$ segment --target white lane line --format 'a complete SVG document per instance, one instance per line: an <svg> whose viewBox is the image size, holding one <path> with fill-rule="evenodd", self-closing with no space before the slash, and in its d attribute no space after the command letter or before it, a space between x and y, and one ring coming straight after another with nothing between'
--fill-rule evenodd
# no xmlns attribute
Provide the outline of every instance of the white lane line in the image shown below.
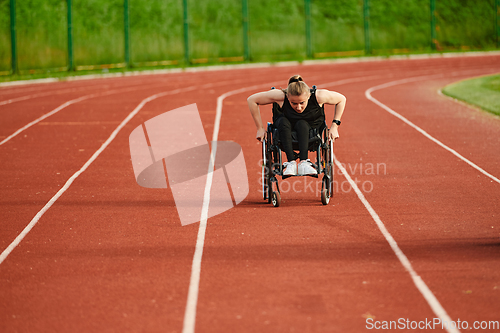
<svg viewBox="0 0 500 333"><path fill-rule="evenodd" d="M201 266L206 232L208 211L210 199L210 191L212 183L213 161L216 155L217 143L222 113L222 108L224 99L230 96L244 92L264 87L269 87L277 82L273 82L265 84L261 84L249 87L242 88L225 93L217 98L217 102L216 117L214 123L214 129L212 141L212 146L211 157L207 177L203 207L192 264L191 274L182 333L194 333L195 329L197 305L201 272ZM361 78L351 78L328 83L323 86L338 85L349 83L363 81ZM368 80L375 78L379 76L370 76L363 79Z"/></svg>
<svg viewBox="0 0 500 333"><path fill-rule="evenodd" d="M88 86L71 88L65 89L61 89L49 91L42 92L29 95L13 98L6 100L0 101L0 106L31 99L35 98L48 96L55 95L59 95L69 93L74 93L89 90L92 88L97 90L107 88L110 86L106 84L99 87L90 87ZM114 87L115 91L121 88L131 88L130 86L128 87ZM140 86L135 86L136 90L143 85L138 85Z"/></svg>
<svg viewBox="0 0 500 333"><path fill-rule="evenodd" d="M59 106L55 109L34 120L17 130L6 138L0 142L0 146L4 144L12 139L27 129L58 112L63 109L71 105L96 96L96 94L91 94L93 95L88 95L80 97L79 98L68 101Z"/></svg>
<svg viewBox="0 0 500 333"><path fill-rule="evenodd" d="M182 333L194 333L195 329L197 305L201 272L201 265L203 253L207 223L207 219L210 196L210 191L212 182L213 162L217 147L216 143L220 126L220 121L222 113L222 105L225 98L235 94L259 88L272 86L274 83L261 84L228 92L218 97L217 102L217 106L212 143L211 157L208 170L202 214L200 222L192 265L190 281L184 318ZM331 86L363 81L380 78L379 74L362 78L353 78L336 81L323 84L323 86Z"/></svg>
<svg viewBox="0 0 500 333"><path fill-rule="evenodd" d="M102 125L115 125L119 123L119 121L75 121L73 122L69 121L71 122L44 122L40 123L40 126L83 126Z"/></svg>
<svg viewBox="0 0 500 333"><path fill-rule="evenodd" d="M193 257L190 281L185 312L182 333L195 333L196 314L199 291L199 286L201 274L201 265L203 253L210 201L210 192L213 178L214 164L217 148L217 143L219 132L222 113L223 102L225 98L237 94L250 90L272 85L274 83L262 84L230 91L221 95L217 99L217 104L212 141L211 157L210 158L204 195L203 205L194 256Z"/></svg>
<svg viewBox="0 0 500 333"><path fill-rule="evenodd" d="M111 143L123 127L149 102L160 97L194 90L199 88L197 85L189 88L183 88L160 93L150 96L143 100L141 102L120 124L111 134L107 140L102 145L79 170L68 179L65 184L47 203L35 216L19 235L15 239L0 255L0 265L8 256L20 243L52 205L67 191L76 178L80 176L97 158Z"/></svg>
<svg viewBox="0 0 500 333"><path fill-rule="evenodd" d="M452 323L451 319L448 315L435 296L420 276L416 273L407 257L402 251L395 240L386 228L378 215L369 203L357 185L352 179L346 170L334 155L334 160L336 165L341 171L344 176L348 181L360 200L368 211L399 260L403 266L410 275L415 285L427 302L433 311L440 319L442 324L443 322ZM447 332L452 333L459 333L460 331L455 328L446 328Z"/></svg>
<svg viewBox="0 0 500 333"><path fill-rule="evenodd" d="M362 82L370 80L378 79L383 77L387 77L387 75L381 76L383 75L371 75L373 76L358 77L346 79L341 80L332 82L326 83L322 85L319 88L331 86L335 86L352 83L358 82Z"/></svg>
<svg viewBox="0 0 500 333"><path fill-rule="evenodd" d="M213 87L215 85L220 85L227 84L227 82L235 82L233 81L224 81L216 84L210 83L199 86L193 86L160 93L153 95L141 101L141 102L120 124L112 133L108 139L101 146L82 167L82 168L70 177L65 184L47 203L35 216L30 222L16 238L0 255L0 265L8 256L20 243L24 238L32 229L49 208L54 204L71 185L77 177L85 171L109 145L114 139L122 128L141 110L144 105L151 101L160 97L196 90L203 88ZM120 92L137 89L125 89L123 90L118 90L113 92ZM101 95L108 95L112 93L108 92Z"/></svg>
<svg viewBox="0 0 500 333"><path fill-rule="evenodd" d="M23 96L6 100L0 101L0 106L31 99L41 97L53 95L58 95L71 92L76 92L88 89L86 88L71 88L73 89L68 89L52 91Z"/></svg>
<svg viewBox="0 0 500 333"><path fill-rule="evenodd" d="M83 96L66 102L62 104L55 109L30 122L10 135L0 142L0 146L4 144L12 139L24 131L36 124L60 111L65 108L71 105L82 101L88 99L97 97L101 97L113 94L126 92L129 91L136 91L141 88L134 87L132 88L119 89L107 91L103 93L96 93Z"/></svg>
<svg viewBox="0 0 500 333"><path fill-rule="evenodd" d="M394 116L398 118L419 132L426 137L454 155L494 181L500 184L500 179L494 176L463 156L453 149L449 147L429 134L424 130L400 114L390 108L373 97L371 93L378 90L397 85L412 82L437 78L444 78L444 74L439 74L437 75L423 76L404 79L390 82L372 87L365 91L366 98L379 106ZM456 72L451 74L451 76L466 75L467 71L465 72Z"/></svg>

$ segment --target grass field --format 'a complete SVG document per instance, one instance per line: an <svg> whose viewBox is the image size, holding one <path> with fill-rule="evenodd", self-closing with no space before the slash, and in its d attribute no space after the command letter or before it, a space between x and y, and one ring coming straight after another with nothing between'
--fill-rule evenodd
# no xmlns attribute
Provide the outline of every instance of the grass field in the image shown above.
<svg viewBox="0 0 500 333"><path fill-rule="evenodd" d="M66 20L67 10L66 1L54 0L17 0L16 5L18 69L22 71L63 69L68 65L67 24ZM300 60L306 58L305 9L304 0L248 0L250 61ZM184 66L184 25L182 0L129 0L131 61L133 66L164 61L172 61ZM88 0L72 2L74 63L79 66L124 63L124 13L123 0ZM431 52L431 33L429 0L370 0L368 34L371 53L381 55L398 53ZM189 59L204 59L213 63L225 59L240 59L244 54L242 0L210 0L202 1L188 0L189 50ZM311 39L313 56L318 58L357 54L362 55L365 50L364 8L361 0L311 0ZM452 0L438 0L436 4L436 34L438 50L477 50L494 49L497 45L495 0L483 0L479 2ZM0 72L8 74L11 67L10 0L0 0Z"/></svg>
<svg viewBox="0 0 500 333"><path fill-rule="evenodd" d="M447 86L441 91L445 94L449 96L477 106L485 110L500 116L500 75L494 75L492 76L487 76L461 81Z"/></svg>

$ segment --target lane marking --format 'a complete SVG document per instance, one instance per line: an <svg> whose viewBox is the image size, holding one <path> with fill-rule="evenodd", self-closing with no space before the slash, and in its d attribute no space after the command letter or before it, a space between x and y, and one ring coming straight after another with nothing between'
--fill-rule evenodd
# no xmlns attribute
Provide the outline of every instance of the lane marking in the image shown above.
<svg viewBox="0 0 500 333"><path fill-rule="evenodd" d="M429 134L424 130L400 114L390 108L376 99L370 94L373 92L382 89L401 84L436 78L447 78L442 74L435 75L416 77L393 81L372 87L365 91L366 98L379 106L394 116L398 118L419 132L426 137L454 155L494 181L500 184L500 179L494 176L463 156L453 149L449 147ZM462 72L457 72L450 74L453 76L464 75L470 71L466 71Z"/></svg>
<svg viewBox="0 0 500 333"><path fill-rule="evenodd" d="M111 134L109 137L101 146L80 169L67 180L65 184L47 203L35 216L23 230L15 239L0 255L0 265L7 258L10 253L14 250L37 223L45 213L64 193L69 188L76 178L86 170L109 145L114 139L123 127L149 102L160 97L196 90L213 87L213 86L226 84L229 82L234 82L234 80L230 81L224 81L216 83L210 83L199 86L193 86L185 88L181 88L152 95L141 101L141 102L120 124ZM102 95L110 94L110 92L107 92ZM116 92L123 92L123 90L115 91ZM136 90L134 89L124 89L127 90Z"/></svg>
<svg viewBox="0 0 500 333"><path fill-rule="evenodd" d="M0 255L0 265L8 256L14 250L48 210L69 188L74 181L83 173L112 142L121 130L147 103L160 97L199 89L199 86L193 86L188 88L182 88L171 91L164 92L152 95L141 101L141 102L120 124L111 134L105 142L101 146L80 169L69 178L64 185L45 205L15 239Z"/></svg>
<svg viewBox="0 0 500 333"><path fill-rule="evenodd" d="M363 194L342 165L335 156L335 163L348 181L360 200L368 211L399 260L403 266L410 275L415 285L427 302L435 314L440 318L441 322L453 322L438 300L420 276L416 273L407 257L402 251L395 240L389 232L378 215L366 199ZM377 90L401 84L435 78L445 78L444 74L437 74L410 78L394 81L375 86L365 91L366 98L378 105L391 114L402 120L409 125L431 140L452 153L487 176L500 183L499 179L491 175L453 150L436 139L407 119L373 97L371 93ZM446 327L446 331L450 333L459 333L458 328ZM466 72L460 72L452 73L452 76L459 75L465 75Z"/></svg>
<svg viewBox="0 0 500 333"><path fill-rule="evenodd" d="M182 333L194 333L195 331L197 305L199 292L199 286L201 274L201 264L202 260L207 224L208 209L210 200L210 192L212 181L213 165L216 154L218 137L224 99L236 94L263 87L269 87L277 82L272 82L265 84L261 84L230 91L218 97L212 142L212 147L205 189L205 193L202 212L193 259L189 286ZM328 83L323 86L336 85L362 81L362 78L351 78ZM379 77L377 76L364 77L367 80Z"/></svg>
<svg viewBox="0 0 500 333"><path fill-rule="evenodd" d="M67 93L75 93L87 90L93 89L97 90L101 90L105 88L110 88L110 84L105 84L100 87L91 87L87 86L64 89L51 90L37 93L29 95L22 96L0 101L0 106L31 99L35 98L48 96L55 95L59 95ZM117 90L121 88L130 88L134 87L137 89L144 85L132 85L134 86L122 87L113 87L114 90ZM9 92L12 93L19 93L17 92ZM34 89L36 90L40 90L42 89ZM27 91L23 89L22 91Z"/></svg>
<svg viewBox="0 0 500 333"><path fill-rule="evenodd" d="M10 94L36 93L44 91L45 87L41 85L29 84L31 85L22 86L18 86L2 87L1 82L0 84L0 88L1 86L0 92L5 95ZM56 82L58 81L54 81L52 82Z"/></svg>
<svg viewBox="0 0 500 333"><path fill-rule="evenodd" d="M80 122L77 121L73 122L42 122L38 125L44 126L48 126L46 125L53 126L60 126L58 125L67 126L74 126L72 125L78 126L99 125L115 125L120 122L118 121L92 121L88 122L82 121Z"/></svg>
<svg viewBox="0 0 500 333"><path fill-rule="evenodd" d="M10 99L6 100L0 101L0 106L9 104L21 101L23 101L35 98L48 96L53 95L58 95L71 92L76 92L88 89L86 88L70 88L72 89L67 89L52 91L45 92L28 95Z"/></svg>
<svg viewBox="0 0 500 333"><path fill-rule="evenodd" d="M216 114L212 139L212 146L204 195L203 205L199 227L192 264L190 281L184 318L182 333L195 333L196 314L199 291L199 286L201 274L201 265L204 247L208 216L208 212L210 201L210 192L213 178L214 164L217 148L217 144L224 99L230 96L250 90L260 88L266 85L269 86L274 83L261 84L230 91L219 96L217 100Z"/></svg>
<svg viewBox="0 0 500 333"><path fill-rule="evenodd" d="M133 87L129 88L112 90L102 93L96 93L83 96L66 102L62 104L53 110L32 121L14 132L14 133L10 135L0 142L0 146L4 144L12 139L24 131L33 126L39 123L43 120L51 116L65 108L69 106L91 98L107 96L108 95L130 91L135 91L141 88Z"/></svg>
<svg viewBox="0 0 500 333"><path fill-rule="evenodd" d="M358 77L340 80L323 84L322 87L334 86L352 83L367 81L377 79L384 77L385 76L379 75L371 75L373 76Z"/></svg>
<svg viewBox="0 0 500 333"><path fill-rule="evenodd" d="M403 266L410 275L415 285L427 302L435 314L440 318L442 323L445 322L452 323L451 319L448 315L435 296L420 276L416 273L407 257L402 251L395 240L386 228L384 224L378 215L369 203L357 185L352 179L345 168L333 154L335 163L349 183L377 225L379 229ZM446 328L447 332L452 333L459 333L460 331L455 328Z"/></svg>
<svg viewBox="0 0 500 333"><path fill-rule="evenodd" d="M24 131L43 120L49 117L70 105L77 103L95 96L97 94L90 94L92 95L88 95L77 98L66 102L62 104L53 110L32 121L14 132L14 133L10 135L0 142L0 146L4 144L12 139Z"/></svg>
<svg viewBox="0 0 500 333"><path fill-rule="evenodd" d="M182 333L195 333L195 328L197 304L199 292L199 286L201 274L201 265L207 225L207 219L210 196L210 190L212 182L213 162L217 148L216 143L220 126L220 121L222 113L222 105L225 98L235 94L265 86L263 83L252 87L248 87L228 92L218 97L217 102L216 118L214 124L214 129L212 143L212 148L207 177L202 215L200 222L192 265L190 282L184 319ZM414 271L410 265L412 278L419 289L425 290L426 287L430 294L427 293L423 295L427 300L432 302L431 308L437 307L434 313L450 320L444 309L439 310L440 304L427 287L423 281ZM341 80L324 84L324 86L337 85L379 78L374 75L363 78L354 78ZM403 265L408 270L406 263L409 264L408 260L400 250L398 251L406 258L406 262L402 261ZM394 243L394 239L388 234L387 230L383 227ZM448 331L454 333L459 332L458 330ZM350 182L357 187L352 181L348 175ZM436 301L439 306L435 305ZM363 194L357 189L359 193ZM266 85L272 85L272 83Z"/></svg>

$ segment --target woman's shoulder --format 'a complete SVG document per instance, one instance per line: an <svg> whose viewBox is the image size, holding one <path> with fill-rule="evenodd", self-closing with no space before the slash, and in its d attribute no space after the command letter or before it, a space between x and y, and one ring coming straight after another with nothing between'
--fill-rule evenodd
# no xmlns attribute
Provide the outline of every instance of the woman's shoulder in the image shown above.
<svg viewBox="0 0 500 333"><path fill-rule="evenodd" d="M318 102L320 105L325 104L336 104L342 101L343 100L345 100L345 96L337 92L328 90L326 89L317 89L316 92L316 98Z"/></svg>
<svg viewBox="0 0 500 333"><path fill-rule="evenodd" d="M314 94L315 94L317 99L321 99L323 97L329 94L330 92L329 90L325 89L315 89Z"/></svg>
<svg viewBox="0 0 500 333"><path fill-rule="evenodd" d="M266 104L270 104L274 102L278 103L283 102L285 98L285 94L282 90L278 89L273 89L266 91L257 93L250 96L249 99L253 99L257 104L265 105Z"/></svg>

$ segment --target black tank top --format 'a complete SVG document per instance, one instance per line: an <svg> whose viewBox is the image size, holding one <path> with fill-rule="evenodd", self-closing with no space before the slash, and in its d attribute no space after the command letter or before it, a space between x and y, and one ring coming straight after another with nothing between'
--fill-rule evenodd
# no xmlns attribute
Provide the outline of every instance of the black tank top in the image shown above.
<svg viewBox="0 0 500 333"><path fill-rule="evenodd" d="M318 102L315 94L316 90L314 88L311 93L307 106L303 112L299 113L294 110L289 101L285 93L285 97L282 109L283 115L293 123L297 122L299 120L306 120L312 128L316 128L322 125L325 121L324 106L320 106Z"/></svg>

